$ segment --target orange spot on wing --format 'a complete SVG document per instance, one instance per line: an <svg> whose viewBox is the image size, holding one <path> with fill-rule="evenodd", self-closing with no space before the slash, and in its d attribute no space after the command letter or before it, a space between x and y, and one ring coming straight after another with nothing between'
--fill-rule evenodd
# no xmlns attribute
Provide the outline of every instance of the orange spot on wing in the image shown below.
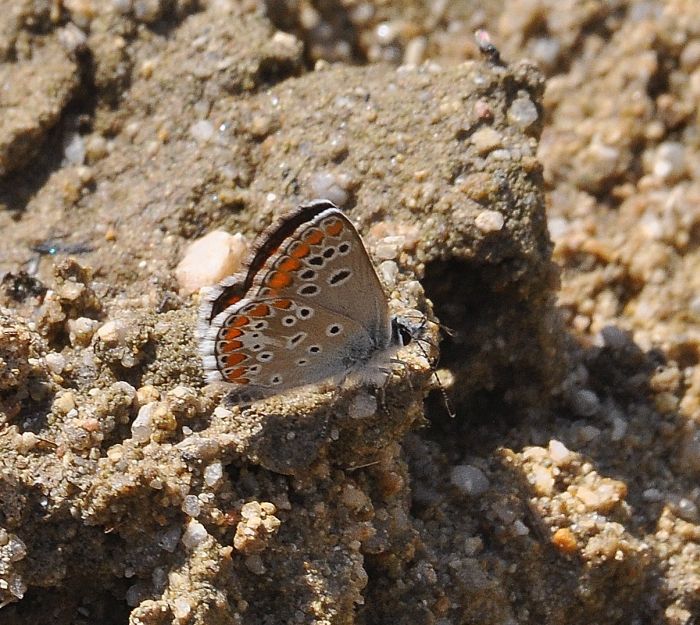
<svg viewBox="0 0 700 625"><path fill-rule="evenodd" d="M224 343L221 348L222 353L228 353L236 350L243 346L243 342L236 340L231 340Z"/></svg>
<svg viewBox="0 0 700 625"><path fill-rule="evenodd" d="M227 379L232 380L238 381L237 378L239 378L246 373L247 369L247 367L237 367L239 368L235 369L227 374Z"/></svg>
<svg viewBox="0 0 700 625"><path fill-rule="evenodd" d="M226 299L224 304L222 310L229 307L242 299L242 297L238 295L233 295Z"/></svg>
<svg viewBox="0 0 700 625"><path fill-rule="evenodd" d="M250 380L247 378L238 378L236 381L238 384L245 385L249 384Z"/></svg>
<svg viewBox="0 0 700 625"><path fill-rule="evenodd" d="M338 236L343 229L343 225L340 220L336 220L329 224L325 226L325 230L327 234L334 237Z"/></svg>
<svg viewBox="0 0 700 625"><path fill-rule="evenodd" d="M284 272L295 271L301 266L301 263L297 258L287 257L279 263L278 268L279 270Z"/></svg>
<svg viewBox="0 0 700 625"><path fill-rule="evenodd" d="M241 353L231 354L226 358L226 362L227 366L231 366L239 364L244 361L247 357L246 355Z"/></svg>
<svg viewBox="0 0 700 625"><path fill-rule="evenodd" d="M227 341L238 342L233 340L235 339L243 334L243 331L237 328L232 327L227 330L224 335Z"/></svg>
<svg viewBox="0 0 700 625"><path fill-rule="evenodd" d="M236 328L238 328L247 325L250 321L250 320L247 316L243 315L238 315L234 321L231 325L231 327Z"/></svg>
<svg viewBox="0 0 700 625"><path fill-rule="evenodd" d="M321 243L324 237L323 231L317 229L313 229L306 235L304 239L308 244L313 245L317 245Z"/></svg>
<svg viewBox="0 0 700 625"><path fill-rule="evenodd" d="M309 245L305 243L299 243L291 250L290 255L291 257L299 259L304 258L309 255L311 250Z"/></svg>
<svg viewBox="0 0 700 625"><path fill-rule="evenodd" d="M290 308L292 305L292 301L288 299L280 299L272 302L272 304L275 308L280 309L286 310Z"/></svg>
<svg viewBox="0 0 700 625"><path fill-rule="evenodd" d="M267 282L272 288L276 289L280 289L289 286L292 282L291 276L287 273L280 271L274 271L269 277Z"/></svg>
<svg viewBox="0 0 700 625"><path fill-rule="evenodd" d="M271 311L269 306L265 304L258 304L247 312L253 317L266 317L270 315Z"/></svg>

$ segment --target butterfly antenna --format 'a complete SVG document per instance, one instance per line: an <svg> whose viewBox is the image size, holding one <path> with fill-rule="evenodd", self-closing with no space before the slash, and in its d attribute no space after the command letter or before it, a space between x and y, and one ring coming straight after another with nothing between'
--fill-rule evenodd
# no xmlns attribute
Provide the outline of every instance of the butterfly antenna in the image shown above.
<svg viewBox="0 0 700 625"><path fill-rule="evenodd" d="M365 468L376 465L380 463L380 460L377 460L373 461L358 465L350 466L345 469L347 471L354 471L360 469Z"/></svg>
<svg viewBox="0 0 700 625"><path fill-rule="evenodd" d="M450 418L455 418L456 414L449 399L447 392L437 372L437 361L433 364L428 353L421 343L422 342L427 342L432 348L436 347L429 340L416 337L413 338L418 348L422 353L430 365L431 370L441 394L444 406Z"/></svg>
<svg viewBox="0 0 700 625"><path fill-rule="evenodd" d="M457 331L442 323L433 319L429 319L424 315L420 313L419 330L422 330L428 324L426 323L431 323L435 325L443 332L448 336L453 337L457 334ZM417 315L405 313L402 313L402 317L409 319L419 319ZM420 340L418 339L414 337L414 340Z"/></svg>

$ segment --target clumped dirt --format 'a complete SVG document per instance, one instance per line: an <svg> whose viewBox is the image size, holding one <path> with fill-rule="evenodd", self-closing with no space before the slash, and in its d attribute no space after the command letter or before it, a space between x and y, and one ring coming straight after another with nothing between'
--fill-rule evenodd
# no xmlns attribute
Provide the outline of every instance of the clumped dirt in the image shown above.
<svg viewBox="0 0 700 625"><path fill-rule="evenodd" d="M164 0L40 2L0 1L0 520L0 623L111 624L372 623L651 623L688 625L700 616L700 317L698 245L700 230L700 10L694 1L594 3L510 0L502 2L279 2ZM297 204L319 195L335 201L356 223L376 261L395 315L426 316L379 391L365 383L305 388L242 408L226 406L219 388L204 385L194 330L199 296L181 292L174 273L188 242L218 228L250 239ZM487 27L507 64L480 52L472 31ZM433 369L439 351L438 376L457 416L449 417Z"/></svg>

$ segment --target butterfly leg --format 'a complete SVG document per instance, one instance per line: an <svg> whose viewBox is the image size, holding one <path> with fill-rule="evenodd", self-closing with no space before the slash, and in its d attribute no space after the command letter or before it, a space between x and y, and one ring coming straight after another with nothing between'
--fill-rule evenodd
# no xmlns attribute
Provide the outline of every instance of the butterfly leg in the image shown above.
<svg viewBox="0 0 700 625"><path fill-rule="evenodd" d="M376 386L374 394L377 404L385 414L389 417L391 416L386 400L386 392L384 386Z"/></svg>
<svg viewBox="0 0 700 625"><path fill-rule="evenodd" d="M404 361L400 359L396 358L392 358L390 361L391 364L396 365L401 365L406 373L407 374L410 372L410 368L408 364ZM412 392L415 390L411 381L410 375L406 375L406 380L410 389Z"/></svg>

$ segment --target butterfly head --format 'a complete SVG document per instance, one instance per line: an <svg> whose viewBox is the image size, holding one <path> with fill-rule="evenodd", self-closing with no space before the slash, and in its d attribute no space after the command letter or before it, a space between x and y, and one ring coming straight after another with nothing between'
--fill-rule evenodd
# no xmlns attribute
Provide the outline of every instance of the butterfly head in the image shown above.
<svg viewBox="0 0 700 625"><path fill-rule="evenodd" d="M391 336L392 344L398 347L403 347L411 343L414 337L412 328L403 320L401 320L396 317L392 317L391 322Z"/></svg>

